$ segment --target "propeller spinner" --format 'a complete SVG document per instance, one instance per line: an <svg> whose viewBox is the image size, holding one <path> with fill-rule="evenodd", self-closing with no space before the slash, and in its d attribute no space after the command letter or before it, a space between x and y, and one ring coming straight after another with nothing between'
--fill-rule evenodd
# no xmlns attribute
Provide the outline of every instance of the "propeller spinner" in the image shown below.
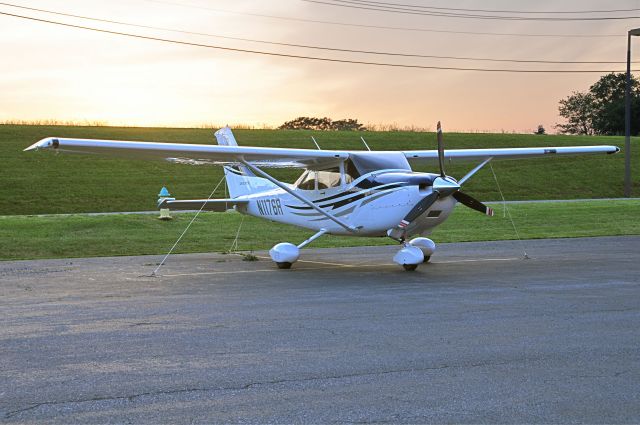
<svg viewBox="0 0 640 425"><path fill-rule="evenodd" d="M401 221L397 226L389 231L388 234L391 238L404 242L406 236L407 230L415 220L431 207L438 199L448 196L453 196L457 201L466 206L489 216L494 216L494 210L472 197L460 191L461 185L454 179L446 175L444 167L445 154L442 133L441 124L438 120L437 127L438 157L440 172L440 176L433 181L432 189L432 193L428 195L417 203Z"/></svg>

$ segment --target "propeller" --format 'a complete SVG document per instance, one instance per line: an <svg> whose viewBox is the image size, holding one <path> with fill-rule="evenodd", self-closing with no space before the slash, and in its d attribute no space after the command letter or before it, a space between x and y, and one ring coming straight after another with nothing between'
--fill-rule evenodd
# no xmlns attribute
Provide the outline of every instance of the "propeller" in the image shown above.
<svg viewBox="0 0 640 425"><path fill-rule="evenodd" d="M388 236L401 242L404 242L408 228L416 219L426 211L439 199L448 196L453 196L457 201L466 206L489 216L494 216L494 210L471 196L460 191L460 185L455 179L446 176L444 166L444 145L440 120L437 125L438 158L440 170L440 176L434 179L432 183L432 193L428 195L417 203L401 221L397 226L388 232ZM466 181L471 175L479 170L484 165L490 161L487 160L462 179L462 181Z"/></svg>

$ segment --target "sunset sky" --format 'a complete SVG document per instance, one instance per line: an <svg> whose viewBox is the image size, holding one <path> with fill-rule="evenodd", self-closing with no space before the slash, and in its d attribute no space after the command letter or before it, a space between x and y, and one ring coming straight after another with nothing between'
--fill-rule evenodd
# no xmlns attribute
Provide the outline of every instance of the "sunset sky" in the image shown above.
<svg viewBox="0 0 640 425"><path fill-rule="evenodd" d="M192 126L223 124L278 125L297 116L328 116L336 119L350 117L365 123L411 125L433 129L439 119L448 131L503 131L530 132L541 123L551 132L558 121L558 101L575 91L585 91L601 74L551 74L505 73L383 67L266 56L169 43L101 33L0 15L0 120L47 120L100 121L115 125ZM299 0L11 0L10 4L114 21L207 34L198 35L94 21L1 5L0 12L152 37L258 51L349 60L445 67L567 70L572 69L625 70L626 31L640 26L640 19L597 21L552 22L451 18L349 8L335 4L356 4L326 0L333 5ZM453 1L437 0L377 0L386 3L456 8L532 11L562 11L640 8L640 0L582 1L518 0ZM212 35L303 45L411 54L504 59L567 61L613 61L619 64L546 64L495 62L390 56L319 50L227 39ZM525 15L541 17L557 16L640 16L639 11L574 15ZM529 36L446 33L423 30L541 35L553 33L557 36ZM634 41L633 58L640 58L640 40ZM597 37L558 37L562 34Z"/></svg>

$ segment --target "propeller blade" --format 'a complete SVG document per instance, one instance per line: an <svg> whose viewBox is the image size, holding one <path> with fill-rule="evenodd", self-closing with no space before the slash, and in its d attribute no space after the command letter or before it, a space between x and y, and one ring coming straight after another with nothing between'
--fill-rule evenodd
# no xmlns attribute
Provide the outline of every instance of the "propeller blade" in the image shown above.
<svg viewBox="0 0 640 425"><path fill-rule="evenodd" d="M437 137L438 153L438 157L441 177L446 177L444 166L444 148L442 130L440 121L438 121L437 126Z"/></svg>
<svg viewBox="0 0 640 425"><path fill-rule="evenodd" d="M494 216L494 210L472 197L462 192L458 191L452 195L457 201L466 206L482 213L489 216Z"/></svg>
<svg viewBox="0 0 640 425"><path fill-rule="evenodd" d="M432 205L437 200L439 196L438 192L433 192L418 202L397 226L388 232L388 236L399 241L404 242L406 230L411 223Z"/></svg>
<svg viewBox="0 0 640 425"><path fill-rule="evenodd" d="M407 225L414 221L417 218L432 205L437 200L439 195L437 192L434 192L424 198L415 205L412 209L405 217L402 221L407 223Z"/></svg>

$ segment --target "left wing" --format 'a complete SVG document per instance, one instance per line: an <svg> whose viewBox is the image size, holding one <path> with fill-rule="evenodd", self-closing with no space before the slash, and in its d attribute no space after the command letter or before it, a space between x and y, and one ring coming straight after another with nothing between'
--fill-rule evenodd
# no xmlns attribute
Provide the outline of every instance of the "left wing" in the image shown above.
<svg viewBox="0 0 640 425"><path fill-rule="evenodd" d="M130 158L166 160L181 163L204 164L234 164L243 161L247 161L259 166L268 167L286 167L318 169L334 166L345 160L349 157L349 153L345 151L312 150L302 149L249 147L193 144L148 142L61 138L51 137L41 140L25 149L25 151L46 150L85 154L100 154Z"/></svg>
<svg viewBox="0 0 640 425"><path fill-rule="evenodd" d="M489 158L498 159L520 159L534 157L561 155L600 154L612 154L616 153L620 150L617 146L601 145L597 146L546 147L516 148L463 149L447 149L444 153L444 159L464 161L475 160L485 160ZM413 163L428 164L433 164L438 162L438 150L427 150L425 151L404 151L403 153L408 160Z"/></svg>

